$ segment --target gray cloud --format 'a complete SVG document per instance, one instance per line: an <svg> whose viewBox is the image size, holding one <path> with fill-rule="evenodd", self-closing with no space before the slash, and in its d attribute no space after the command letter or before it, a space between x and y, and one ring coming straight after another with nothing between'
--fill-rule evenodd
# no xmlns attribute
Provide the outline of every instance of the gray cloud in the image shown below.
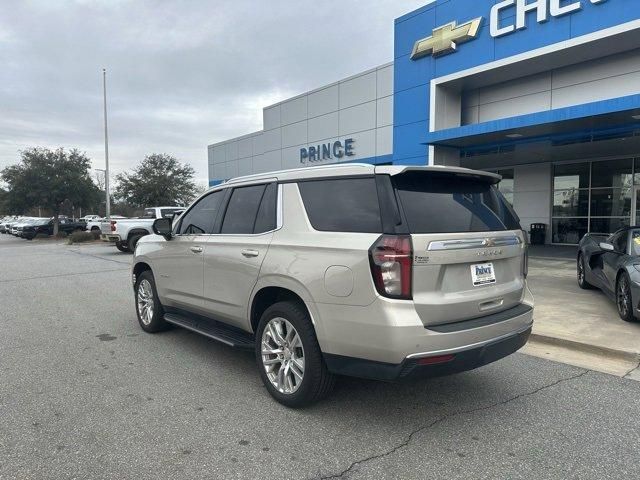
<svg viewBox="0 0 640 480"><path fill-rule="evenodd" d="M115 173L134 165L150 152L168 152L193 165L201 179L207 178L206 146L210 143L262 129L261 107L392 60L393 52L393 19L428 2L424 1L294 0L138 1L114 0L73 2L36 0L3 2L0 20L0 168L17 161L19 150L32 146L77 147L89 154L99 169L103 164L101 68L108 68L110 151Z"/></svg>

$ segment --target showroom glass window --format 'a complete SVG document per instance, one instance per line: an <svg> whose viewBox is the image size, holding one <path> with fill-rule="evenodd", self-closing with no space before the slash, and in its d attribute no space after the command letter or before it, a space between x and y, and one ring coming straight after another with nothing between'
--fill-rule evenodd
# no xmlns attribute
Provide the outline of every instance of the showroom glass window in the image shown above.
<svg viewBox="0 0 640 480"><path fill-rule="evenodd" d="M502 176L502 179L498 185L498 189L503 195L508 202L513 206L514 198L514 169L501 169L494 172Z"/></svg>
<svg viewBox="0 0 640 480"><path fill-rule="evenodd" d="M586 232L601 233L611 233L630 223L634 173L634 159L607 160L554 165L554 179L552 225L552 242L560 244L577 244Z"/></svg>
<svg viewBox="0 0 640 480"><path fill-rule="evenodd" d="M514 198L514 169L492 169L487 171L501 175L502 179L498 185L498 189L502 194L507 201L513 206Z"/></svg>

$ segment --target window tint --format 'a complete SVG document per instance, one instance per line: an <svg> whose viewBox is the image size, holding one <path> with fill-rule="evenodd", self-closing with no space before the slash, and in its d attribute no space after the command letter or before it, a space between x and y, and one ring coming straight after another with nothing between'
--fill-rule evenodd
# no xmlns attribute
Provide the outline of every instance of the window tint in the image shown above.
<svg viewBox="0 0 640 480"><path fill-rule="evenodd" d="M277 184L274 183L267 186L262 199L255 223L254 234L263 233L275 230L276 226L277 194Z"/></svg>
<svg viewBox="0 0 640 480"><path fill-rule="evenodd" d="M234 189L230 199L228 205L222 226L221 233L226 234L251 234L253 233L258 211L265 189L265 185L258 185L256 186L244 187Z"/></svg>
<svg viewBox="0 0 640 480"><path fill-rule="evenodd" d="M627 252L628 232L626 231L623 232L619 233L612 238L611 242L617 252Z"/></svg>
<svg viewBox="0 0 640 480"><path fill-rule="evenodd" d="M354 179L337 179L299 182L299 187L308 217L314 229L324 231L373 233L381 233L382 229L379 202L374 178L358 178Z"/></svg>
<svg viewBox="0 0 640 480"><path fill-rule="evenodd" d="M180 234L189 234L193 235L202 234L209 234L213 233L213 229L216 218L224 196L224 189L208 195L200 200L187 212L181 222L180 229Z"/></svg>
<svg viewBox="0 0 640 480"><path fill-rule="evenodd" d="M410 231L414 233L445 233L499 231L520 229L519 221L500 193L489 183L470 177L459 177L434 173L412 172L393 177L408 222Z"/></svg>

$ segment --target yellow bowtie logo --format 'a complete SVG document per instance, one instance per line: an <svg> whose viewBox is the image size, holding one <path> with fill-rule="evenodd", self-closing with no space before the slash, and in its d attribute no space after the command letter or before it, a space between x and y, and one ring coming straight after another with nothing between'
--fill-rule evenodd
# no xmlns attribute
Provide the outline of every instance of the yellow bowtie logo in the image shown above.
<svg viewBox="0 0 640 480"><path fill-rule="evenodd" d="M476 38L481 25L482 17L480 17L458 26L455 21L440 27L433 30L431 37L425 38L417 41L414 46L411 59L415 60L425 56L431 53L434 57L447 54L456 51L459 44L472 40Z"/></svg>

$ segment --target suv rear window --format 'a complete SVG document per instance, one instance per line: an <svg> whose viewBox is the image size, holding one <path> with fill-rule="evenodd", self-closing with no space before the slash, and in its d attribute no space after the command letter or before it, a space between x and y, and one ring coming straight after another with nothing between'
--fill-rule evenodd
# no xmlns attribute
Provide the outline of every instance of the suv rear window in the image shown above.
<svg viewBox="0 0 640 480"><path fill-rule="evenodd" d="M430 172L409 172L392 178L404 211L411 233L450 233L499 231L520 229L519 220L502 196L493 185L473 177L456 176L449 174L441 174Z"/></svg>
<svg viewBox="0 0 640 480"><path fill-rule="evenodd" d="M308 217L314 229L321 231L367 233L382 233L380 210L375 180L372 176L361 178L317 180L300 182L298 184Z"/></svg>

